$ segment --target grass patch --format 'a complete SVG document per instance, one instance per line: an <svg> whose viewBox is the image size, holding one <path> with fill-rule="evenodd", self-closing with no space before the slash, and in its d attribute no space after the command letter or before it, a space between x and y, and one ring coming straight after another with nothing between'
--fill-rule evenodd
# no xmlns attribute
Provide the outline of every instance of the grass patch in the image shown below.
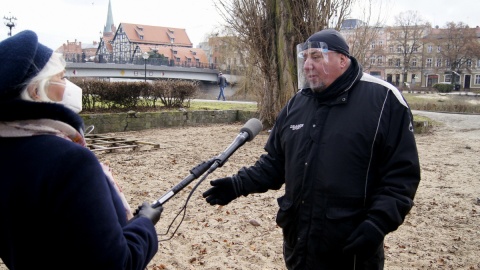
<svg viewBox="0 0 480 270"><path fill-rule="evenodd" d="M190 101L190 107L185 109L192 111L199 110L236 110L253 111L257 111L257 105L258 104L249 102L249 103L230 102L218 101L209 101L194 100Z"/></svg>
<svg viewBox="0 0 480 270"><path fill-rule="evenodd" d="M480 97L472 96L473 97L455 95L435 94L411 94L405 93L404 96L412 110L419 110L437 112L464 113L476 114L480 113Z"/></svg>
<svg viewBox="0 0 480 270"><path fill-rule="evenodd" d="M440 94L421 94L403 93L404 96L412 110L417 110L437 112L463 113L480 114L480 96L464 96ZM225 101L195 99L190 101L189 106L184 108L188 111L211 110L232 110L253 111L257 111L257 104L253 102ZM161 106L157 106L156 108L139 106L139 107L129 109L125 108L105 108L102 106L98 105L96 110L86 110L82 111L83 114L100 113L114 113L125 112L130 110L139 111L162 111L177 110L180 108L168 108Z"/></svg>

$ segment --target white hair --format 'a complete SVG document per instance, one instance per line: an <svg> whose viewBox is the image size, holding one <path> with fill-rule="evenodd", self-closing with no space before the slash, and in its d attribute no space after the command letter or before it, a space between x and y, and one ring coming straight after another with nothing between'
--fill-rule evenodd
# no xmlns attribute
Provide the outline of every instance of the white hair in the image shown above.
<svg viewBox="0 0 480 270"><path fill-rule="evenodd" d="M53 102L47 95L46 91L49 80L54 76L60 73L65 70L66 63L63 57L60 53L53 52L49 60L40 72L34 77L29 81L22 91L20 95L21 99L31 101L49 102ZM41 100L34 100L28 90L28 88L33 85L35 85L38 94Z"/></svg>

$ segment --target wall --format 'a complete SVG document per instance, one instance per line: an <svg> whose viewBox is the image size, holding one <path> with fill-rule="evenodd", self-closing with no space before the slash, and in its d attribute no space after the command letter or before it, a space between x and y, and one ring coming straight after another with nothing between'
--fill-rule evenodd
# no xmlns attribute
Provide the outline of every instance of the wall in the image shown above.
<svg viewBox="0 0 480 270"><path fill-rule="evenodd" d="M81 114L86 127L92 125L95 127L91 134L99 134L113 132L136 131L154 128L179 127L195 126L209 124L244 122L251 118L258 117L258 113L249 111L229 110L223 111L187 111L151 112L134 112L102 114Z"/></svg>
<svg viewBox="0 0 480 270"><path fill-rule="evenodd" d="M221 111L217 110L215 111L191 111L187 112L181 111L159 112L136 112L101 114L89 114L81 115L85 123L85 127L92 125L95 127L91 134L98 134L114 132L136 131L155 128L182 127L195 126L211 124L242 122L246 122L251 118L258 118L258 113L250 111L230 110ZM416 134L424 133L430 130L431 126L428 121L414 121L414 128Z"/></svg>

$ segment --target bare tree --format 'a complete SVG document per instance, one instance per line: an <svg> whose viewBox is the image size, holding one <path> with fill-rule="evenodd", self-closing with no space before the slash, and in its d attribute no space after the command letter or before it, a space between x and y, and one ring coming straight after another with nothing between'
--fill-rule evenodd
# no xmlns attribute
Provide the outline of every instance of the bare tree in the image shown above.
<svg viewBox="0 0 480 270"><path fill-rule="evenodd" d="M479 58L480 52L480 45L477 40L476 29L472 28L462 22L455 23L453 22L448 22L445 28L429 36L429 41L431 42L440 49L440 54L446 62L446 67L452 71L452 83L455 82L460 83L460 75L463 69L470 69L472 60Z"/></svg>
<svg viewBox="0 0 480 270"><path fill-rule="evenodd" d="M394 26L388 28L387 32L390 37L390 46L393 46L395 56L399 56L394 60L394 64L403 75L403 83L407 82L408 71L412 68L412 59L418 55L422 48L423 44L423 40L428 30L432 27L427 23L425 23L424 19L420 16L417 11L409 11L403 12L396 16Z"/></svg>
<svg viewBox="0 0 480 270"><path fill-rule="evenodd" d="M373 69L378 65L383 65L383 61L377 59L381 59L385 53L384 46L385 42L383 32L386 19L386 12L383 12L383 5L385 4L385 0L366 0L358 2L358 7L354 7L359 15L358 16L355 24L342 28L342 33L345 37L350 47L350 54L354 56L362 67L365 72L368 72Z"/></svg>
<svg viewBox="0 0 480 270"><path fill-rule="evenodd" d="M303 42L312 34L327 27L336 15L336 26L337 28L349 13L351 4L355 0L218 0L216 6L225 20L227 25L239 38L239 45L243 46L248 55L247 63L251 63L254 67L245 69L250 73L245 74L250 80L251 85L257 93L260 118L265 126L272 126L278 113L288 100L294 95L297 90L296 44Z"/></svg>

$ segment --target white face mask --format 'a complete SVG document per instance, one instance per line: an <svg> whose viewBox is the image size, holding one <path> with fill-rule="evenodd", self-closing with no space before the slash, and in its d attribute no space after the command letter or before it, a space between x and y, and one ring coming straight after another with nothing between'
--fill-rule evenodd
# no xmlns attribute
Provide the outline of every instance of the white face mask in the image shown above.
<svg viewBox="0 0 480 270"><path fill-rule="evenodd" d="M64 80L66 81L65 90L63 96L63 100L59 103L70 109L76 113L78 113L82 111L82 89L78 86L66 79Z"/></svg>

